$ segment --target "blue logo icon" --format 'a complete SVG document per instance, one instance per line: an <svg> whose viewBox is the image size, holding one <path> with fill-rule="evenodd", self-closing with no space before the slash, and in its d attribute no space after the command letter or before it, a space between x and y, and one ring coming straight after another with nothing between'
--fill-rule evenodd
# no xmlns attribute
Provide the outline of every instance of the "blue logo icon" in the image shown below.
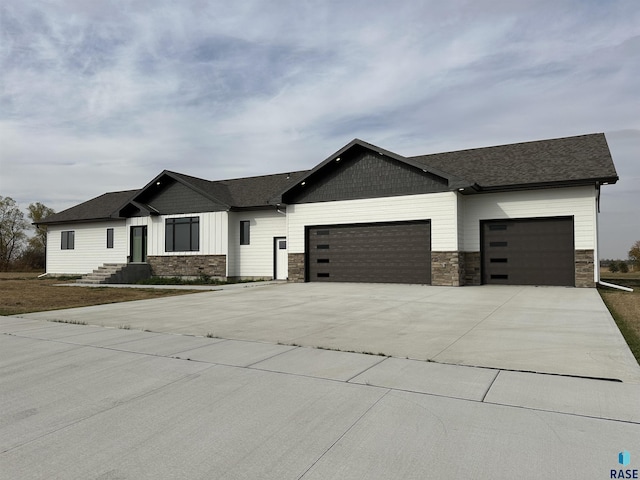
<svg viewBox="0 0 640 480"><path fill-rule="evenodd" d="M630 461L630 455L628 451L624 450L618 454L618 460L620 464L624 466L629 465Z"/></svg>

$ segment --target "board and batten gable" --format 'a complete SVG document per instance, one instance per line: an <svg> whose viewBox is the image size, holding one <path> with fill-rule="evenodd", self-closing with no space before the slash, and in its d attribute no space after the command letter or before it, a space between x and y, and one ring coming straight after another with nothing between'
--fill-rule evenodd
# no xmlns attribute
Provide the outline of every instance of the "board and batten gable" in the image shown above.
<svg viewBox="0 0 640 480"><path fill-rule="evenodd" d="M274 237L287 237L287 218L284 213L278 213L274 206L274 210L262 210L235 212L228 212L228 277L250 277L271 278L274 274ZM240 245L240 221L249 221L249 245Z"/></svg>
<svg viewBox="0 0 640 480"><path fill-rule="evenodd" d="M46 273L56 275L77 275L89 273L105 263L126 263L129 249L128 231L125 220L119 221L80 223L61 225L49 225L47 229L47 240ZM74 249L62 249L62 232L74 231ZM107 231L110 227L114 231L113 248L107 248Z"/></svg>
<svg viewBox="0 0 640 480"><path fill-rule="evenodd" d="M181 214L191 212L211 212L226 211L226 207L206 198L180 182L165 179L166 185L162 183L162 188L155 192L153 191L143 193L144 202L163 214Z"/></svg>
<svg viewBox="0 0 640 480"><path fill-rule="evenodd" d="M305 227L310 226L422 220L431 220L431 247L433 251L458 251L457 193L453 192L423 194L315 203L289 205L287 209L289 253L305 253Z"/></svg>
<svg viewBox="0 0 640 480"><path fill-rule="evenodd" d="M366 150L352 158L344 155L340 162L334 162L323 169L320 178L309 177L305 182L292 189L284 198L286 203L296 204L397 196L439 192L446 192L448 188L446 179L424 172L406 164Z"/></svg>

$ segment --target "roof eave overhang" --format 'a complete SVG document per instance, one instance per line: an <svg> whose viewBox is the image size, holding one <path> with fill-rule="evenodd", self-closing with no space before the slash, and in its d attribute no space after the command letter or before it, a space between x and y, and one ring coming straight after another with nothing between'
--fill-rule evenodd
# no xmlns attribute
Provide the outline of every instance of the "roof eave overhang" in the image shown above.
<svg viewBox="0 0 640 480"><path fill-rule="evenodd" d="M617 182L618 176L612 176L610 177L603 177L587 179L532 183L492 186L485 186L477 185L471 188L463 188L459 189L460 193L465 194L476 194L493 193L543 189L572 187L583 186L596 186L600 185L613 184Z"/></svg>
<svg viewBox="0 0 640 480"><path fill-rule="evenodd" d="M42 225L54 225L77 224L85 223L106 222L110 222L123 221L127 220L123 217L117 217L111 216L109 217L103 217L87 219L75 219L55 221L46 222L48 221L33 222L32 224L37 226Z"/></svg>
<svg viewBox="0 0 640 480"><path fill-rule="evenodd" d="M258 210L262 211L267 210L272 210L276 207L285 204L277 203L273 203L269 202L271 203L254 206L234 206L229 209L229 211L238 212Z"/></svg>

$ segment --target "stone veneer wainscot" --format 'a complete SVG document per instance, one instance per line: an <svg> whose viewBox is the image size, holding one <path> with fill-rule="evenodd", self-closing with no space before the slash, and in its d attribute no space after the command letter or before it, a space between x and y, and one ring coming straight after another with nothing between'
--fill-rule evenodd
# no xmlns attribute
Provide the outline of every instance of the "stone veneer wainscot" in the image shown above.
<svg viewBox="0 0 640 480"><path fill-rule="evenodd" d="M226 255L176 255L172 256L147 256L147 262L151 267L153 276L160 276L195 277L205 275L212 277L222 278L226 278Z"/></svg>

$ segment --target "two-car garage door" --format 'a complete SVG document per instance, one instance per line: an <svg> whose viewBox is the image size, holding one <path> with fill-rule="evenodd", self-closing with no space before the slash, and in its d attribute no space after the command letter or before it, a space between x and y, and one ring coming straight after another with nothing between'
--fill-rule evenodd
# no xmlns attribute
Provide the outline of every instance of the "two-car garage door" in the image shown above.
<svg viewBox="0 0 640 480"><path fill-rule="evenodd" d="M427 284L431 283L431 230L429 221L414 221L410 222L397 222L320 226L306 227L307 250L307 277L308 281L406 283Z"/></svg>

